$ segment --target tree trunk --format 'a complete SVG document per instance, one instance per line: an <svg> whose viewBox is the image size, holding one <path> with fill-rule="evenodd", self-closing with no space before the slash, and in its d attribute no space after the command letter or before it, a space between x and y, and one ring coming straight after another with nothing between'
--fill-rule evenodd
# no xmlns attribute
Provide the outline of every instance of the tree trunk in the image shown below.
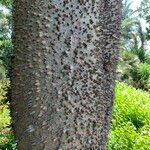
<svg viewBox="0 0 150 150"><path fill-rule="evenodd" d="M12 74L12 89L11 106L13 121L13 126L18 150L104 150L106 144L112 110L114 94L114 88L116 73L116 66L118 55L118 49L120 33L121 5L121 0L15 0L13 13L14 23L13 43L14 47L12 62L13 71Z"/></svg>

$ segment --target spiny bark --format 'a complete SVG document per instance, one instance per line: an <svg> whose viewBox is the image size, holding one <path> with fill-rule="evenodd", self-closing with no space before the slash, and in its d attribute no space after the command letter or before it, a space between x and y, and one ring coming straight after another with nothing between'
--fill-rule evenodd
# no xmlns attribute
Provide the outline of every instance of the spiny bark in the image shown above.
<svg viewBox="0 0 150 150"><path fill-rule="evenodd" d="M13 63L12 84L12 94L11 107L13 119L13 127L19 150L95 150L97 149L104 150L106 144L113 103L114 93L114 84L116 73L116 64L118 56L118 48L120 32L121 0L25 0L15 0L13 13L14 23L13 43L14 47L12 63Z"/></svg>

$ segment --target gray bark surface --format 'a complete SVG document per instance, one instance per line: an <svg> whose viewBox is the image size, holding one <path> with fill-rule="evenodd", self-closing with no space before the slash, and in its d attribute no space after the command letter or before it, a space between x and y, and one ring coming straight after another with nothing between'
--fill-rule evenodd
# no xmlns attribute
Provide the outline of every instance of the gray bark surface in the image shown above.
<svg viewBox="0 0 150 150"><path fill-rule="evenodd" d="M15 0L13 13L14 23L13 43L14 47L12 62L13 73L11 78L12 82L11 106L13 121L13 127L16 140L18 144L18 150L103 150L105 149L111 116L113 103L116 72L116 66L118 55L118 49L120 34L121 4L121 0Z"/></svg>

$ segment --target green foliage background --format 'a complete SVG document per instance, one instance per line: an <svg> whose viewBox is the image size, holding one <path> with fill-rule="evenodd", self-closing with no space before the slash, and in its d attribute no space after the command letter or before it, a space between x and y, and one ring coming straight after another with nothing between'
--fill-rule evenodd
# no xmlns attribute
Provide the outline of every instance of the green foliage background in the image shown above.
<svg viewBox="0 0 150 150"><path fill-rule="evenodd" d="M112 124L110 133L109 135L108 150L149 150L150 148L150 93L142 91L143 90L137 90L131 86L127 86L126 84L122 83L117 83L116 90L116 97L114 107Z"/></svg>

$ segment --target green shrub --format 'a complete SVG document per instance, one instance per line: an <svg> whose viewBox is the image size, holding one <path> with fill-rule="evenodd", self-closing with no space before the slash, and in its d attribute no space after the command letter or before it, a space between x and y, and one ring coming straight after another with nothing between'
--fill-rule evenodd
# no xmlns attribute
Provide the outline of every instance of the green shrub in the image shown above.
<svg viewBox="0 0 150 150"><path fill-rule="evenodd" d="M5 104L7 97L6 98L7 90L8 89L10 85L10 81L7 79L3 80L0 80L0 106L4 104Z"/></svg>
<svg viewBox="0 0 150 150"><path fill-rule="evenodd" d="M127 51L122 51L122 53L120 55L120 61L118 67L118 80L123 81L124 81L129 84L131 83L132 79L131 72L133 68L137 68L140 62L137 56L132 53L133 52Z"/></svg>
<svg viewBox="0 0 150 150"><path fill-rule="evenodd" d="M139 57L140 62L144 63L145 62L148 55L147 56L146 49L142 48L137 48L137 46L134 50L133 48L132 51L136 56L137 54L138 59Z"/></svg>
<svg viewBox="0 0 150 150"><path fill-rule="evenodd" d="M131 52L127 51L123 51L121 54L121 58L118 67L118 79L119 81L123 81L128 84L134 86L135 88L139 88L148 91L150 90L150 65L146 63L140 63L138 57Z"/></svg>
<svg viewBox="0 0 150 150"><path fill-rule="evenodd" d="M150 66L150 55L148 55L145 61L145 63L149 64Z"/></svg>
<svg viewBox="0 0 150 150"><path fill-rule="evenodd" d="M9 86L10 85L9 80L5 79L7 80L0 80L0 150L15 150L15 143L14 143L12 130L10 124L11 126L11 120L9 107L9 103L6 103L6 96L7 90Z"/></svg>
<svg viewBox="0 0 150 150"><path fill-rule="evenodd" d="M132 82L131 82L134 87L143 89L149 91L150 89L150 65L145 63L140 63L138 67L136 68L134 68L131 70Z"/></svg>
<svg viewBox="0 0 150 150"><path fill-rule="evenodd" d="M1 105L0 108L0 150L15 150L15 144L13 140L13 135L12 130L10 126L11 123L10 112L8 105Z"/></svg>
<svg viewBox="0 0 150 150"><path fill-rule="evenodd" d="M122 83L118 83L116 89L116 96L114 108L113 112L113 116L110 134L109 135L109 141L107 147L108 150L149 150L150 144L150 94L141 90L137 90L134 88L130 86L128 86Z"/></svg>

